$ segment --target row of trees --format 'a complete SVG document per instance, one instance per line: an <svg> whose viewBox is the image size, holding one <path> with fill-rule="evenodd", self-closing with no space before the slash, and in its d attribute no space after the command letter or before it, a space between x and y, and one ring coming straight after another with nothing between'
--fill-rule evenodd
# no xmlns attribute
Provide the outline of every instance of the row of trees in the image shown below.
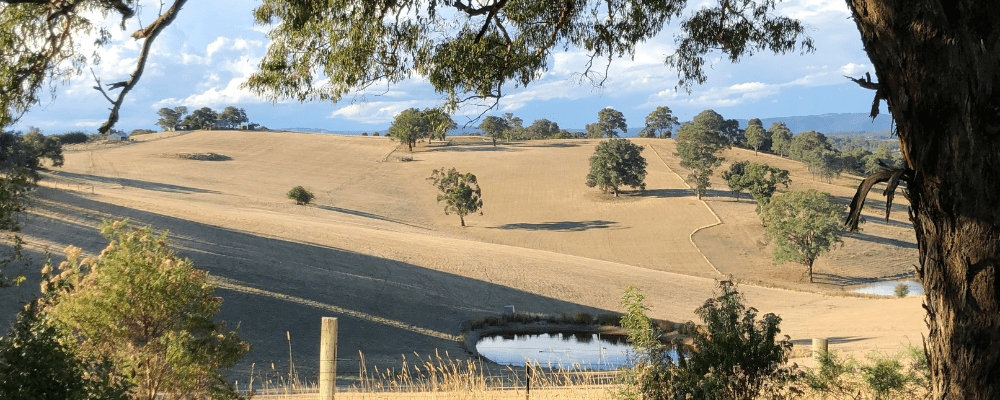
<svg viewBox="0 0 1000 400"><path fill-rule="evenodd" d="M436 138L444 142L448 131L455 129L457 125L448 113L439 108L427 108L422 111L416 108L410 108L397 115L387 133L392 138L406 144L411 152L418 140L426 138L430 141Z"/></svg>
<svg viewBox="0 0 1000 400"><path fill-rule="evenodd" d="M620 111L607 107L598 112L598 122L587 124L584 132L571 132L560 128L557 123L544 119L535 120L530 126L524 128L522 119L510 113L505 113L500 116L488 116L484 118L478 127L485 135L493 139L494 147L497 140L528 140L551 139L590 138L615 138L627 134L628 128L626 119ZM644 128L639 132L638 137L657 138L671 138L675 126L679 125L677 117L673 116L669 107L659 106L646 117Z"/></svg>
<svg viewBox="0 0 1000 400"><path fill-rule="evenodd" d="M189 115L187 106L180 106L172 108L161 108L157 113L160 117L156 123L164 131L173 131L177 125L186 125L194 129L233 129L249 122L245 109L227 106L220 114L208 107L205 107L195 110Z"/></svg>

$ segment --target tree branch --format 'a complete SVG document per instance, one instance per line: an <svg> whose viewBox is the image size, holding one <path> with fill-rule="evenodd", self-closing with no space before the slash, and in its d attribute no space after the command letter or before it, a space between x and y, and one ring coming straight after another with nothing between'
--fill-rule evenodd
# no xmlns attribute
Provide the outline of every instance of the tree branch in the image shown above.
<svg viewBox="0 0 1000 400"><path fill-rule="evenodd" d="M504 7L509 0L497 0L494 4L478 8L474 8L469 5L464 4L461 0L457 0L454 5L457 9L464 12L470 16L475 16L489 13L494 14Z"/></svg>
<svg viewBox="0 0 1000 400"><path fill-rule="evenodd" d="M871 106L870 117L874 120L879 114L879 102L886 99L884 91L879 84L878 82L871 82L870 73L865 72L865 79L859 78L856 79L845 75L846 78L856 83L863 88L876 91L876 93Z"/></svg>
<svg viewBox="0 0 1000 400"><path fill-rule="evenodd" d="M155 21L144 29L138 31L131 36L134 38L145 38L137 64L136 68L129 80L126 81L124 85L114 84L111 86L124 88L113 103L113 107L107 121L99 128L98 132L102 134L107 134L119 120L119 111L127 93L137 84L143 72L153 42L160 32L174 20L178 12L186 2L188 0L175 0L171 7Z"/></svg>
<svg viewBox="0 0 1000 400"><path fill-rule="evenodd" d="M849 231L853 232L857 230L861 212L863 208L867 195L875 184L884 182L888 182L887 188L883 193L886 197L886 220L888 221L892 203L893 196L896 188L900 180L907 182L911 179L913 171L906 168L894 169L890 169L885 164L880 162L880 165L888 169L871 175L864 179L859 186L852 200L849 213L845 223Z"/></svg>

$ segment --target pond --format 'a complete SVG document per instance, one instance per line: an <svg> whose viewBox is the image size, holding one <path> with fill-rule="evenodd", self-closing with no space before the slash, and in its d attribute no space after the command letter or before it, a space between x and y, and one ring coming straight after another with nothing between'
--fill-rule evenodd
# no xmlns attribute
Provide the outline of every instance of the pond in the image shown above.
<svg viewBox="0 0 1000 400"><path fill-rule="evenodd" d="M908 296L913 296L924 295L924 291L922 285L918 282L911 280L907 280L903 281L882 281L868 284L848 291L855 293L878 295L888 295L893 296L895 291L896 286L900 283L905 283L909 289Z"/></svg>
<svg viewBox="0 0 1000 400"><path fill-rule="evenodd" d="M553 333L549 334L519 334L484 337L477 343L476 348L481 355L501 365L524 366L527 359L541 366L563 369L610 370L629 366L628 357L631 348L622 336L611 336L588 333Z"/></svg>

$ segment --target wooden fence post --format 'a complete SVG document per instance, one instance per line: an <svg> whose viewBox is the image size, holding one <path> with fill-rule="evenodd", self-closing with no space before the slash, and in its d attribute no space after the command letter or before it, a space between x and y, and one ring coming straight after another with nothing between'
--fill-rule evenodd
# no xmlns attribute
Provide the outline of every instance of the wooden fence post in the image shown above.
<svg viewBox="0 0 1000 400"><path fill-rule="evenodd" d="M338 319L331 317L323 317L321 327L320 369L319 383L320 385L320 400L334 400L335 395L336 373L337 341Z"/></svg>
<svg viewBox="0 0 1000 400"><path fill-rule="evenodd" d="M817 369L820 365L820 358L828 352L828 338L812 338L812 347L813 367Z"/></svg>

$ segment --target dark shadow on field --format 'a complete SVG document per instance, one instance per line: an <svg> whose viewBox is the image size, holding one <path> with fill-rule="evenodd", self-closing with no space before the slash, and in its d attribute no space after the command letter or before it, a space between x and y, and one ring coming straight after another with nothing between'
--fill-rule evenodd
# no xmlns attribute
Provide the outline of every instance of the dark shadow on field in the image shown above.
<svg viewBox="0 0 1000 400"><path fill-rule="evenodd" d="M321 205L311 205L324 210L347 214L394 223L400 224L416 228L425 229L429 228L414 225L403 221L361 211L352 210L338 207Z"/></svg>
<svg viewBox="0 0 1000 400"><path fill-rule="evenodd" d="M519 150L509 143L498 141L496 146L494 148L492 141L481 142L483 143L469 142L454 143L449 145L442 144L435 146L432 144L424 148L423 151L428 152L444 151L453 152L488 152L492 151L507 152L517 151Z"/></svg>
<svg viewBox="0 0 1000 400"><path fill-rule="evenodd" d="M854 238L863 241L902 248L915 249L919 246L914 242L908 242L896 239L886 238L876 236L859 232L847 234L844 236L846 237Z"/></svg>
<svg viewBox="0 0 1000 400"><path fill-rule="evenodd" d="M221 193L217 191L201 189L190 187L123 178L118 178L108 177L86 174L81 174L62 171L48 171L51 175L64 178L110 184L114 184L146 190L184 194L191 193Z"/></svg>
<svg viewBox="0 0 1000 400"><path fill-rule="evenodd" d="M577 147L581 146L581 143L569 142L559 142L539 143L535 143L529 140L529 141L514 142L520 147L545 148L566 148ZM568 140L573 140L571 139L565 139Z"/></svg>
<svg viewBox="0 0 1000 400"><path fill-rule="evenodd" d="M534 223L519 223L507 224L490 228L508 230L521 230L540 231L538 230L569 232L574 232L585 231L593 229L613 229L611 230L625 229L625 227L617 226L618 222L599 220L593 220L589 221L568 221L556 222Z"/></svg>
<svg viewBox="0 0 1000 400"><path fill-rule="evenodd" d="M814 283L827 284L839 286L848 286L868 284L883 281L899 280L914 277L915 273L911 271L888 276L876 277L865 277L847 276L813 271L813 279Z"/></svg>
<svg viewBox="0 0 1000 400"><path fill-rule="evenodd" d="M869 337L845 336L841 337L833 337L827 338L828 344L841 344L873 339ZM806 339L800 339L790 340L791 343L796 346L811 346L812 342L811 338Z"/></svg>
<svg viewBox="0 0 1000 400"><path fill-rule="evenodd" d="M223 228L92 200L89 195L40 187L38 191L39 200L22 233L29 242L35 237L54 240L53 262L57 264L66 258L61 252L70 243L90 254L97 254L108 244L95 228L107 214L129 219L138 225L151 225L157 230L169 230L173 249L213 276L234 281L241 286L270 292L275 295L220 289L216 292L224 301L219 317L232 327L239 323L241 335L253 345L251 351L235 368L229 379L245 382L253 362L258 372L274 364L277 373L287 373L289 351L286 332L291 334L292 358L296 369L303 377L314 380L318 371L319 329L321 317L339 317L338 368L342 377L357 377L360 350L364 353L368 366L399 367L402 354L432 355L437 348L459 359L469 356L453 337L459 335L461 322L484 316L502 314L504 305L515 305L519 311L551 314L584 312L598 314L605 311L480 280L442 272L408 263L326 246L276 239L238 230ZM0 310L10 310L8 292L0 290ZM344 315L315 304L347 310ZM28 283L24 290L37 292L38 285ZM76 243L59 242L67 238L76 238Z"/></svg>
<svg viewBox="0 0 1000 400"><path fill-rule="evenodd" d="M637 193L637 195L641 197L664 198L670 198L694 196L695 192L690 189L647 189Z"/></svg>

